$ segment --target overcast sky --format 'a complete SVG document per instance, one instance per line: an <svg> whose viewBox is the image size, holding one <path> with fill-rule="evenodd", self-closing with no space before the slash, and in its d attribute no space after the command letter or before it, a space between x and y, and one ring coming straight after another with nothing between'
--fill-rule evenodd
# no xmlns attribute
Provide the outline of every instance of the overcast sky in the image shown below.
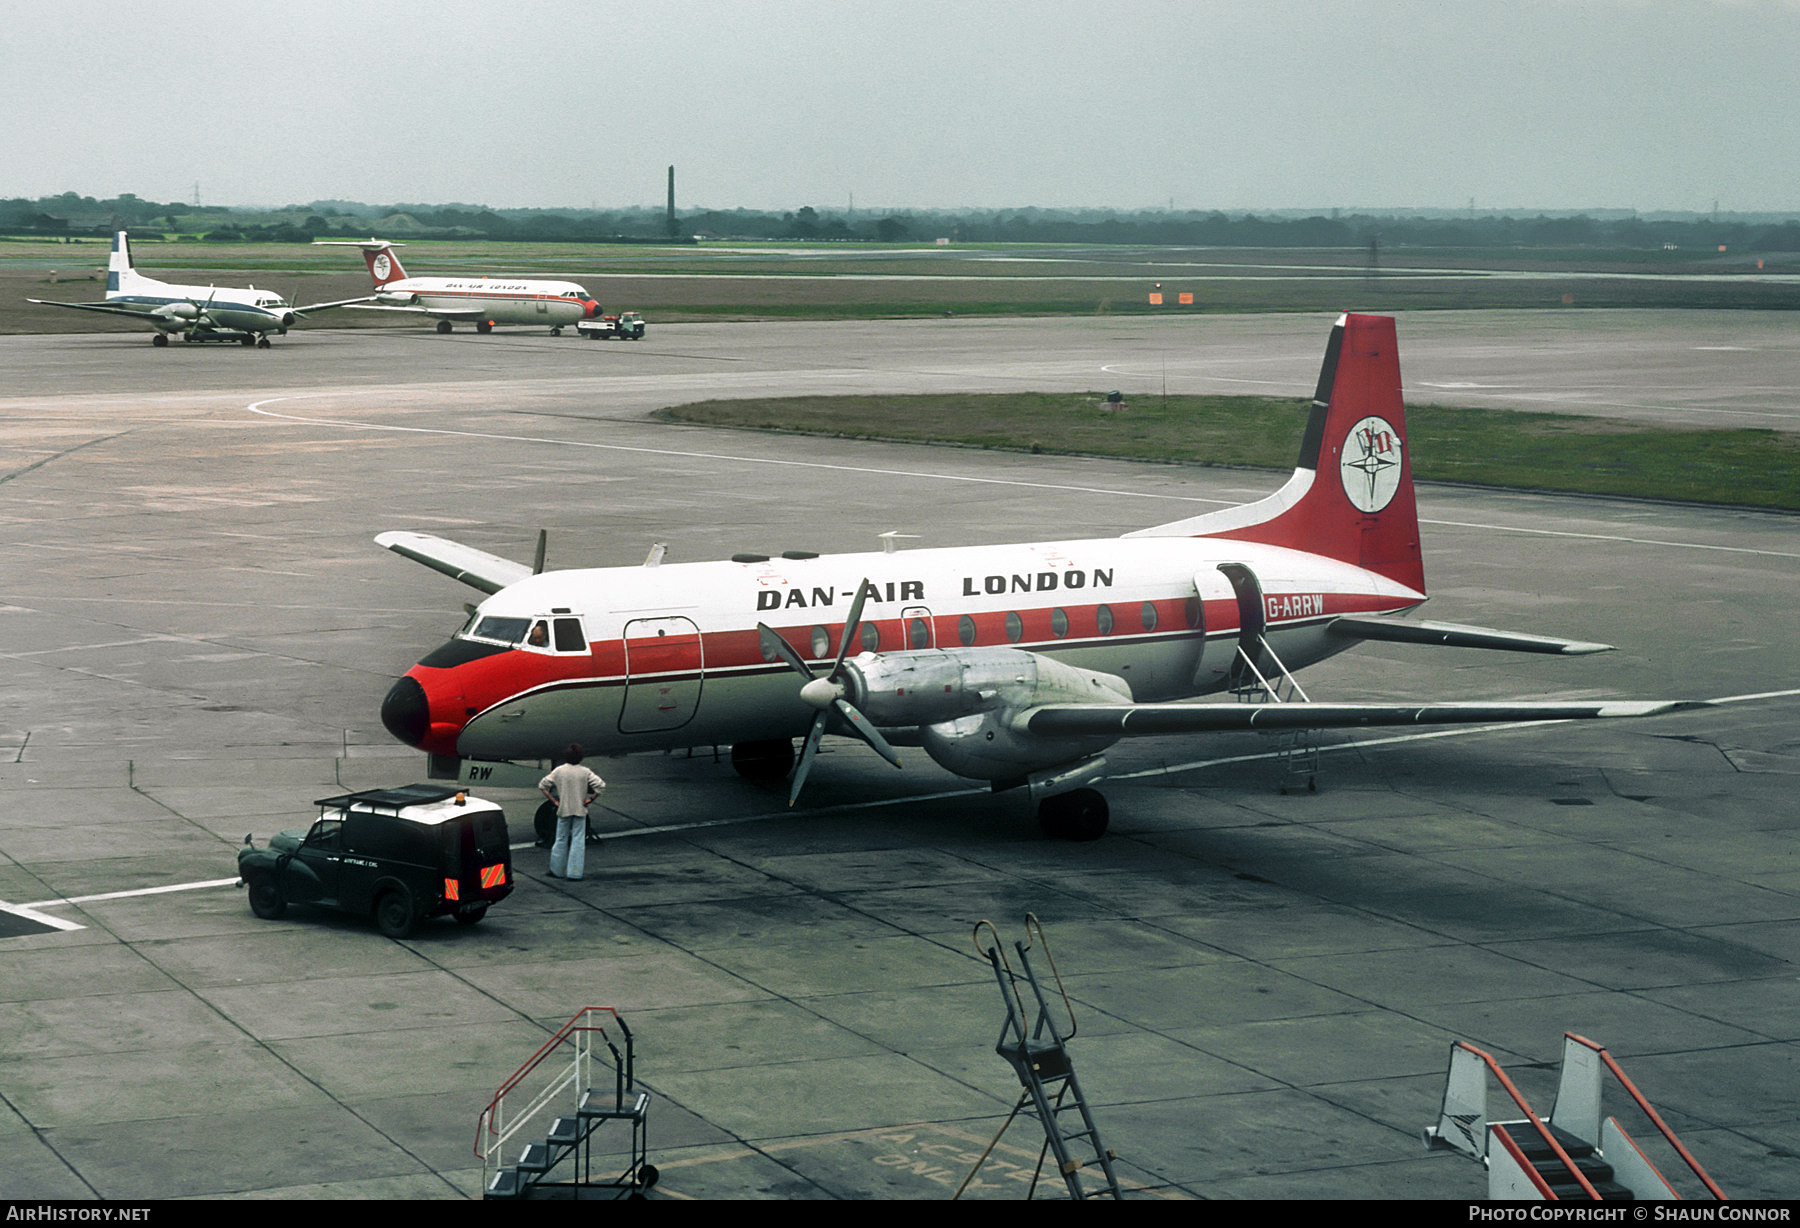
<svg viewBox="0 0 1800 1228"><path fill-rule="evenodd" d="M1404 207L1800 211L1800 0L609 0L524 4L477 0L241 0L231 5L0 0L0 196L117 195L218 204L275 205L324 199L560 207L662 205L667 166L677 166L677 208L1093 207L1211 209Z"/></svg>

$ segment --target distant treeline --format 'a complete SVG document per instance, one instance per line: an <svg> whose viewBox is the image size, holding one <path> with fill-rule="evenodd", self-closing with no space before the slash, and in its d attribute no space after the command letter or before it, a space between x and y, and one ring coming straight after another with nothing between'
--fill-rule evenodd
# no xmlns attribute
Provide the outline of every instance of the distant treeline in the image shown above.
<svg viewBox="0 0 1800 1228"><path fill-rule="evenodd" d="M105 235L120 228L204 241L308 242L319 236L366 232L388 238L509 240L543 242L692 242L695 238L877 242L932 241L1229 247L1610 248L1800 252L1800 215L1565 213L1407 211L1304 213L1297 211L1238 213L1211 211L1002 209L976 210L830 211L807 206L791 211L703 210L679 212L672 229L664 211L651 208L612 210L495 209L465 205L371 205L328 200L267 210L146 201L128 193L106 201L67 192L55 197L0 199L0 229L2 233L67 237Z"/></svg>

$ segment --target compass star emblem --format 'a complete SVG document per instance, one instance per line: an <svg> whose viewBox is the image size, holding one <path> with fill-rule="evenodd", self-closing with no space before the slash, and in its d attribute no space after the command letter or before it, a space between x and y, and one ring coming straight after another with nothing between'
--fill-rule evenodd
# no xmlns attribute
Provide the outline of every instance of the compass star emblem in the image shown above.
<svg viewBox="0 0 1800 1228"><path fill-rule="evenodd" d="M377 280L384 280L388 277L391 270L391 262L385 252L377 255L371 268Z"/></svg>
<svg viewBox="0 0 1800 1228"><path fill-rule="evenodd" d="M1340 449L1340 476L1347 497L1357 509L1366 513L1380 512L1391 500L1399 486L1402 454L1402 443L1399 435L1385 419L1372 415L1359 420L1347 433Z"/></svg>

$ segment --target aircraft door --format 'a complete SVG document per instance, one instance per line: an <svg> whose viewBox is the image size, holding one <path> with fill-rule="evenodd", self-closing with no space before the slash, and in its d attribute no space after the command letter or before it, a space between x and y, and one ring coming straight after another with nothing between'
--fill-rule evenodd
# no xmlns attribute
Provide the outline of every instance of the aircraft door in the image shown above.
<svg viewBox="0 0 1800 1228"><path fill-rule="evenodd" d="M1266 655L1263 650L1263 637L1266 627L1266 614L1262 587L1254 572L1247 565L1236 563L1223 563L1218 568L1229 580L1236 596L1239 613L1239 636L1232 662L1227 670L1232 687L1255 681L1246 664L1246 658L1260 670L1267 672Z"/></svg>
<svg viewBox="0 0 1800 1228"><path fill-rule="evenodd" d="M698 626L684 617L661 617L632 620L625 625L626 686L619 726L621 733L649 733L680 728L692 719L697 709L703 684L703 650Z"/></svg>

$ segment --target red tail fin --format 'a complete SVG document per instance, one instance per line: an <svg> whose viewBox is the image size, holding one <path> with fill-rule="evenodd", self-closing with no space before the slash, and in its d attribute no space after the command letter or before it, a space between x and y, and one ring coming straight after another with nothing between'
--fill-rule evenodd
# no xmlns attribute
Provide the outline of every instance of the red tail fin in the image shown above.
<svg viewBox="0 0 1800 1228"><path fill-rule="evenodd" d="M390 246L384 245L378 246L364 246L364 256L376 288L380 288L393 281L405 279L407 275L401 265L397 255Z"/></svg>
<svg viewBox="0 0 1800 1228"><path fill-rule="evenodd" d="M1323 555L1369 569L1423 593L1424 579L1393 318L1346 313L1333 328L1294 475L1277 493L1255 503L1132 534L1212 536L1270 544Z"/></svg>

